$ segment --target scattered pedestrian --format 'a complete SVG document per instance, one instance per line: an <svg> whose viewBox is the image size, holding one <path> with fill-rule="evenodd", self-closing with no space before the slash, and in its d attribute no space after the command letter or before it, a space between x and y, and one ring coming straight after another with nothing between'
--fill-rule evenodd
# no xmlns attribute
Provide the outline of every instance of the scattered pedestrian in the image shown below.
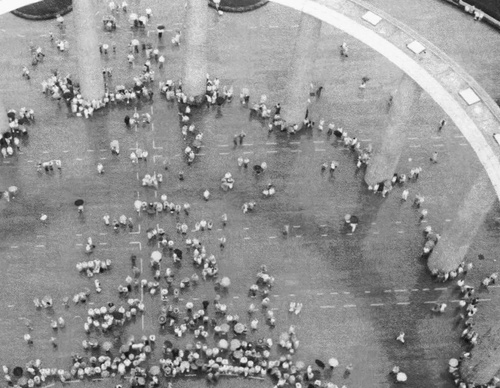
<svg viewBox="0 0 500 388"><path fill-rule="evenodd" d="M442 119L439 124L438 128L438 132L440 132L446 124L448 122L444 119Z"/></svg>
<svg viewBox="0 0 500 388"><path fill-rule="evenodd" d="M437 163L438 152L436 151L434 151L430 159L431 162L433 163Z"/></svg>

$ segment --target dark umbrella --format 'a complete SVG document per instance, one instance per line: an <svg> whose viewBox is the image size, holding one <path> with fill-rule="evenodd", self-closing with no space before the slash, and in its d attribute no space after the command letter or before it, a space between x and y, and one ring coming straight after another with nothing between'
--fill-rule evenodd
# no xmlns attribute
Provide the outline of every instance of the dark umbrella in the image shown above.
<svg viewBox="0 0 500 388"><path fill-rule="evenodd" d="M10 119L14 120L16 116L16 113L12 111L9 111L7 114L7 115Z"/></svg>
<svg viewBox="0 0 500 388"><path fill-rule="evenodd" d="M158 25L157 28L159 30L164 30L165 29L165 25Z"/></svg>
<svg viewBox="0 0 500 388"><path fill-rule="evenodd" d="M181 258L182 260L183 251L177 248L175 250L174 248L174 252L180 260Z"/></svg>
<svg viewBox="0 0 500 388"><path fill-rule="evenodd" d="M124 314L118 311L114 311L112 314L112 315L115 319L119 320L123 319L124 315Z"/></svg>
<svg viewBox="0 0 500 388"><path fill-rule="evenodd" d="M20 377L22 376L23 372L23 368L19 366L16 366L13 370L13 372L14 376L19 378Z"/></svg>
<svg viewBox="0 0 500 388"><path fill-rule="evenodd" d="M263 172L263 168L259 165L255 165L254 164L253 169L257 174L261 174L259 173Z"/></svg>
<svg viewBox="0 0 500 388"><path fill-rule="evenodd" d="M78 199L73 203L77 206L80 206L84 204L84 200L82 199Z"/></svg>
<svg viewBox="0 0 500 388"><path fill-rule="evenodd" d="M3 137L7 139L8 138L12 137L12 134L9 132L7 132L3 134Z"/></svg>
<svg viewBox="0 0 500 388"><path fill-rule="evenodd" d="M350 221L351 224L358 224L359 220L358 217L354 216L351 216Z"/></svg>
<svg viewBox="0 0 500 388"><path fill-rule="evenodd" d="M315 361L316 365L322 369L326 368L325 367L325 365L321 360L317 359Z"/></svg>
<svg viewBox="0 0 500 388"><path fill-rule="evenodd" d="M165 343L164 344L165 348L170 349L172 349L173 345L173 343L171 341L167 340L163 342Z"/></svg>
<svg viewBox="0 0 500 388"><path fill-rule="evenodd" d="M225 98L222 96L218 96L216 99L217 106L218 104L219 106L223 104L225 102Z"/></svg>

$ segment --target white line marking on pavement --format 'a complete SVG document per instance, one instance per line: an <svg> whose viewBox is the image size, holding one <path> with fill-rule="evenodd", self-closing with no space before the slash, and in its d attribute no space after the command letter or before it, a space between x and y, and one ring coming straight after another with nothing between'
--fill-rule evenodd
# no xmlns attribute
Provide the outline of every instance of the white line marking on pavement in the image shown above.
<svg viewBox="0 0 500 388"><path fill-rule="evenodd" d="M394 290L394 292L406 292L409 290L405 289L398 289Z"/></svg>
<svg viewBox="0 0 500 388"><path fill-rule="evenodd" d="M419 291L419 289L412 289L413 292Z"/></svg>
<svg viewBox="0 0 500 388"><path fill-rule="evenodd" d="M422 146L420 145L410 145L409 147L414 148L418 148Z"/></svg>
<svg viewBox="0 0 500 388"><path fill-rule="evenodd" d="M357 305L352 304L348 304L343 306L345 308L357 307L355 306Z"/></svg>
<svg viewBox="0 0 500 388"><path fill-rule="evenodd" d="M68 153L70 151L68 150L63 150L63 153Z"/></svg>
<svg viewBox="0 0 500 388"><path fill-rule="evenodd" d="M400 224L403 222L399 221L395 221L395 224Z"/></svg>
<svg viewBox="0 0 500 388"><path fill-rule="evenodd" d="M271 142L267 142L264 144L269 145L276 145L279 143Z"/></svg>
<svg viewBox="0 0 500 388"><path fill-rule="evenodd" d="M427 288L423 288L422 291L428 291L431 289Z"/></svg>
<svg viewBox="0 0 500 388"><path fill-rule="evenodd" d="M445 222L451 222L451 219L445 219Z"/></svg>
<svg viewBox="0 0 500 388"><path fill-rule="evenodd" d="M418 138L416 137L408 137L409 140L418 140Z"/></svg>
<svg viewBox="0 0 500 388"><path fill-rule="evenodd" d="M323 237L327 237L329 235L325 234L320 235Z"/></svg>
<svg viewBox="0 0 500 388"><path fill-rule="evenodd" d="M371 291L363 291L367 294L371 293Z"/></svg>
<svg viewBox="0 0 500 388"><path fill-rule="evenodd" d="M324 306L318 306L323 309L335 308L335 306L331 305L326 305Z"/></svg>
<svg viewBox="0 0 500 388"><path fill-rule="evenodd" d="M13 249L19 248L19 246L11 246L12 250Z"/></svg>
<svg viewBox="0 0 500 388"><path fill-rule="evenodd" d="M324 295L324 293L318 293L315 295L319 296Z"/></svg>
<svg viewBox="0 0 500 388"><path fill-rule="evenodd" d="M129 244L138 244L139 246L139 250L142 250L142 247L141 242L129 242Z"/></svg>
<svg viewBox="0 0 500 388"><path fill-rule="evenodd" d="M279 151L273 150L271 151L265 151L268 153L276 153Z"/></svg>
<svg viewBox="0 0 500 388"><path fill-rule="evenodd" d="M469 143L459 143L460 146L465 146L469 145Z"/></svg>
<svg viewBox="0 0 500 388"><path fill-rule="evenodd" d="M141 230L141 226L139 223L138 227L138 231L136 232L129 232L129 234L140 234Z"/></svg>
<svg viewBox="0 0 500 388"><path fill-rule="evenodd" d="M255 152L251 151L246 151L248 152L243 152L243 154L252 154Z"/></svg>
<svg viewBox="0 0 500 388"><path fill-rule="evenodd" d="M315 149L315 152L324 152L327 150L323 149Z"/></svg>
<svg viewBox="0 0 500 388"><path fill-rule="evenodd" d="M373 303L375 304L370 304L370 306L382 306L385 304L381 303Z"/></svg>
<svg viewBox="0 0 500 388"><path fill-rule="evenodd" d="M77 158L74 160L81 161L84 159L78 158Z"/></svg>
<svg viewBox="0 0 500 388"><path fill-rule="evenodd" d="M478 299L478 301L482 302L487 301L491 301L491 299Z"/></svg>
<svg viewBox="0 0 500 388"><path fill-rule="evenodd" d="M219 155L229 155L229 153L219 153Z"/></svg>
<svg viewBox="0 0 500 388"><path fill-rule="evenodd" d="M400 305L408 305L411 303L409 302L398 302L395 304Z"/></svg>
<svg viewBox="0 0 500 388"><path fill-rule="evenodd" d="M277 238L277 236L269 236L269 239L273 239Z"/></svg>
<svg viewBox="0 0 500 388"><path fill-rule="evenodd" d="M45 247L45 245L37 245L34 247L41 248Z"/></svg>
<svg viewBox="0 0 500 388"><path fill-rule="evenodd" d="M303 151L299 150L291 150L291 152L295 152L299 153Z"/></svg>
<svg viewBox="0 0 500 388"><path fill-rule="evenodd" d="M99 245L107 245L109 243L99 243Z"/></svg>
<svg viewBox="0 0 500 388"><path fill-rule="evenodd" d="M247 143L243 144L243 146L253 146L253 143L245 144Z"/></svg>
<svg viewBox="0 0 500 388"><path fill-rule="evenodd" d="M382 292L386 293L390 293L393 291L391 290L385 290Z"/></svg>
<svg viewBox="0 0 500 388"><path fill-rule="evenodd" d="M346 295L350 294L350 292L348 292L344 291L343 294Z"/></svg>
<svg viewBox="0 0 500 388"><path fill-rule="evenodd" d="M424 304L433 304L437 303L437 301L425 301Z"/></svg>
<svg viewBox="0 0 500 388"><path fill-rule="evenodd" d="M225 144L219 144L218 147L229 147L229 145Z"/></svg>
<svg viewBox="0 0 500 388"><path fill-rule="evenodd" d="M331 292L330 295L338 295L338 292Z"/></svg>
<svg viewBox="0 0 500 388"><path fill-rule="evenodd" d="M245 240L247 240L251 239L251 237L244 237Z"/></svg>
<svg viewBox="0 0 500 388"><path fill-rule="evenodd" d="M294 297L296 295L294 294L289 294L289 296Z"/></svg>
<svg viewBox="0 0 500 388"><path fill-rule="evenodd" d="M396 233L401 234L405 233L403 232L405 231L399 231Z"/></svg>
<svg viewBox="0 0 500 388"><path fill-rule="evenodd" d="M447 290L447 287L440 287L438 288L434 288L435 292L437 290L438 291Z"/></svg>

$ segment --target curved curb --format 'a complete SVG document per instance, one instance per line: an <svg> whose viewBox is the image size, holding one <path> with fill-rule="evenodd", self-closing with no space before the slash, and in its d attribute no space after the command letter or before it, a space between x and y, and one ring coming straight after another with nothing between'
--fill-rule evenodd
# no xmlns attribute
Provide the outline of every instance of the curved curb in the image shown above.
<svg viewBox="0 0 500 388"><path fill-rule="evenodd" d="M40 15L33 15L25 13L19 10L22 8L15 10L11 11L11 13L18 17L29 20L39 21L44 20L48 20L56 18L57 15L61 15L63 16L67 14L72 11L73 8L72 5L69 5L66 7L61 11L57 13L44 14Z"/></svg>
<svg viewBox="0 0 500 388"><path fill-rule="evenodd" d="M219 6L219 9L225 12L230 12L239 13L251 11L259 8L263 6L269 2L271 0L260 0L258 3L251 5L239 7L222 6ZM209 6L215 9L215 5L212 0L208 2Z"/></svg>

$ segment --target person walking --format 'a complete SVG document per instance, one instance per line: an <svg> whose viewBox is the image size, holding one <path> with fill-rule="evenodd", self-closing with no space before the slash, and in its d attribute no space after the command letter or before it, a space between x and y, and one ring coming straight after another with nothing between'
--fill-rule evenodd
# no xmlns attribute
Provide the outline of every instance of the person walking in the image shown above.
<svg viewBox="0 0 500 388"><path fill-rule="evenodd" d="M444 119L442 119L439 124L438 131L439 132L441 131L446 124L448 122Z"/></svg>
<svg viewBox="0 0 500 388"><path fill-rule="evenodd" d="M433 163L437 163L438 152L436 151L434 151L430 159L431 162Z"/></svg>

